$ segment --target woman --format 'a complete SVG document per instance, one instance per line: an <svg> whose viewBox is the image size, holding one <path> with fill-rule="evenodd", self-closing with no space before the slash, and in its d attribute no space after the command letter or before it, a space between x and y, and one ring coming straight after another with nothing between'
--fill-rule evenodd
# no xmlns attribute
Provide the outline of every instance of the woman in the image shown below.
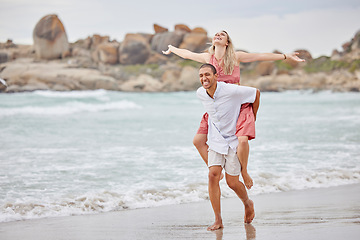
<svg viewBox="0 0 360 240"><path fill-rule="evenodd" d="M163 51L164 54L168 54L173 53L185 59L190 59L202 63L209 63L215 66L218 74L218 81L223 81L227 83L240 84L240 68L239 66L241 62L268 61L291 59L300 62L306 61L299 58L296 52L288 54L262 53L248 53L241 51L235 51L231 39L226 31L221 31L216 33L212 40L212 44L208 51L203 53L195 53L186 49L182 49L169 45L167 51ZM255 138L255 123L258 106L252 106L252 104L244 104L241 108L237 125L236 134L238 137L239 142L237 150L237 154L241 165L241 172L245 185L249 190L253 185L253 181L247 171L247 167L249 152L249 146L248 141ZM207 143L208 117L207 113L205 113L200 124L200 128L194 138L193 143L199 152L199 153L207 165L207 154L208 148Z"/></svg>

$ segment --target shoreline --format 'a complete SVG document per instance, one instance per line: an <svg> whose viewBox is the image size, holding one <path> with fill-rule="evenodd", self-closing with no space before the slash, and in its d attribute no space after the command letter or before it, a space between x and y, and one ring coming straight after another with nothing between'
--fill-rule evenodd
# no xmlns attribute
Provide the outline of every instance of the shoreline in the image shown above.
<svg viewBox="0 0 360 240"><path fill-rule="evenodd" d="M252 224L243 224L243 218L244 210L238 198L222 199L222 215L225 228L212 232L206 231L207 226L212 224L213 216L211 206L209 201L130 210L86 215L38 219L0 223L0 239L40 239L162 239L257 239L357 239L360 234L360 183L341 186L256 195L251 197L255 204L256 215Z"/></svg>

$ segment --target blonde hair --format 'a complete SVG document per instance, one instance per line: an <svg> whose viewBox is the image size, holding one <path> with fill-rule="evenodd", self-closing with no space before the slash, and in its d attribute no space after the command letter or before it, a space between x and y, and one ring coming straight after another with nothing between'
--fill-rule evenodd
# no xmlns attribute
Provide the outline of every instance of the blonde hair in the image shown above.
<svg viewBox="0 0 360 240"><path fill-rule="evenodd" d="M237 62L236 60L234 47L232 43L232 41L229 35L225 30L220 31L226 33L228 41L228 45L227 45L225 54L223 58L220 63L223 68L225 74L227 75L231 75ZM215 46L213 45L212 44L208 50L208 51L212 56L215 52Z"/></svg>

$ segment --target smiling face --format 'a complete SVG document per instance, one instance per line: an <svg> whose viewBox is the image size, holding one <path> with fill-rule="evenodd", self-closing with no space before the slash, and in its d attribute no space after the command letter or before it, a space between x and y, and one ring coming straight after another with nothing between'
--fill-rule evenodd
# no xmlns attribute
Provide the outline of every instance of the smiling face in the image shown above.
<svg viewBox="0 0 360 240"><path fill-rule="evenodd" d="M222 31L219 32L214 35L212 42L213 45L217 44L226 45L227 47L228 43L228 36L226 32Z"/></svg>
<svg viewBox="0 0 360 240"><path fill-rule="evenodd" d="M201 68L200 67L199 74L200 81L203 87L207 90L212 90L216 89L217 75L218 74L214 74L213 69L212 71L211 67L206 66Z"/></svg>

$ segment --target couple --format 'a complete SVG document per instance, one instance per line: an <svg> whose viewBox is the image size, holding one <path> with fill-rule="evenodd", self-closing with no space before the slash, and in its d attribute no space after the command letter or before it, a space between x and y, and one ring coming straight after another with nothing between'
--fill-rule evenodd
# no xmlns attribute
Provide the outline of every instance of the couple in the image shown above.
<svg viewBox="0 0 360 240"><path fill-rule="evenodd" d="M245 207L245 216L244 221L250 224L254 217L254 209L253 202L248 198L245 186L249 189L253 186L253 182L247 171L249 148L248 140L255 138L255 123L256 115L259 105L259 93L256 89L236 86L240 84L240 62L268 61L283 60L288 58L300 62L305 61L297 57L298 53L285 54L265 53L247 53L240 51L235 51L231 39L226 31L221 31L216 33L212 40L212 44L208 52L200 53L195 53L185 49L180 49L170 45L168 50L163 52L165 54L173 53L183 58L193 60L202 63L208 63L201 67L199 74L200 80L203 86L197 91L198 96L202 101L207 111L204 115L197 133L194 138L193 142L205 162L209 167L209 192L210 198L215 215L215 223L207 229L210 230L215 230L223 227L221 216L220 203L220 192L219 181L221 177L221 169L225 167L227 184L232 188L243 202ZM240 169L244 184L239 181ZM232 116L231 119L223 119L224 115ZM233 84L225 84L221 82L231 83Z"/></svg>

